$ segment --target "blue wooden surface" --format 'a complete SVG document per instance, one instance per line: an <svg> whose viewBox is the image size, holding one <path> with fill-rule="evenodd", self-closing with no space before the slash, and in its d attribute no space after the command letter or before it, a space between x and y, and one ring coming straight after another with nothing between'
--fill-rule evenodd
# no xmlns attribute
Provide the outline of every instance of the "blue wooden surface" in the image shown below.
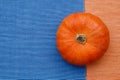
<svg viewBox="0 0 120 80"><path fill-rule="evenodd" d="M84 66L80 67L78 67L70 65L64 61L63 60L57 50L55 41L56 39L56 31L60 23L64 17L71 13L75 12L84 11L84 0L0 0L0 80L3 79L66 79L73 80L77 79L81 80L85 80L85 78L86 70Z"/></svg>

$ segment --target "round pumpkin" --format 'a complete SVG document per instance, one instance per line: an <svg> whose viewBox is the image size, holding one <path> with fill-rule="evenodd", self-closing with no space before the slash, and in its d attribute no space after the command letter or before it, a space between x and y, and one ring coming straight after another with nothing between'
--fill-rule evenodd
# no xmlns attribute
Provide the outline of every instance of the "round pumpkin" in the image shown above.
<svg viewBox="0 0 120 80"><path fill-rule="evenodd" d="M86 65L95 61L102 57L106 51L109 45L109 33L108 29L105 24L101 21L101 19L94 15L89 13L85 13L79 12L78 13L74 13L69 15L63 20L58 29L56 35L56 41L57 47L60 53L64 60L71 64L79 66Z"/></svg>

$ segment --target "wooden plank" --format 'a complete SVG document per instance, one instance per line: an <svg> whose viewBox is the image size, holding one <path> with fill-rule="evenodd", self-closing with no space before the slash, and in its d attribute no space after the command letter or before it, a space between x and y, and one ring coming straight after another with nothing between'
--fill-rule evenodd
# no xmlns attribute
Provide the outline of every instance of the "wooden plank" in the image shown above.
<svg viewBox="0 0 120 80"><path fill-rule="evenodd" d="M105 22L108 27L110 31L110 44L109 48L104 56L98 61L92 64L87 66L87 80L120 80L120 0L86 0L85 3L85 10L86 12L90 12L98 16Z"/></svg>
<svg viewBox="0 0 120 80"><path fill-rule="evenodd" d="M83 11L84 9L83 0L71 0L68 2L64 0L0 0L0 80L59 80L63 79L72 80L70 79L76 80L74 79L84 80L86 76L86 68L84 67L77 67L69 64L63 60L58 51L56 45L56 32L60 23L63 19L63 18L72 13L79 11Z"/></svg>

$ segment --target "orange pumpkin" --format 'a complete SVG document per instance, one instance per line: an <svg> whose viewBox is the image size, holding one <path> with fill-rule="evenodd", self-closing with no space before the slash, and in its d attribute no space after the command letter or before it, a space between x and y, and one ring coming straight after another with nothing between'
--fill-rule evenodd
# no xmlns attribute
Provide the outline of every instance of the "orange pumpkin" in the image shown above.
<svg viewBox="0 0 120 80"><path fill-rule="evenodd" d="M99 58L103 56L107 49L109 44L109 33L108 29L104 23L97 17L89 13L85 13L77 12L79 13L75 13L71 14L64 19L60 25L57 31L56 36L56 41L57 47L60 53L64 60L71 64L79 66L84 65L86 65L99 59Z"/></svg>

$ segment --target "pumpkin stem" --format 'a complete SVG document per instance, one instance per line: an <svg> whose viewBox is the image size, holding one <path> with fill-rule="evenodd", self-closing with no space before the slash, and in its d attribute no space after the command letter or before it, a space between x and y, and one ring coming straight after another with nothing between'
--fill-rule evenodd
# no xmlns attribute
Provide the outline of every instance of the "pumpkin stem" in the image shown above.
<svg viewBox="0 0 120 80"><path fill-rule="evenodd" d="M76 37L76 41L82 44L85 44L86 42L86 36L83 34L77 34Z"/></svg>

